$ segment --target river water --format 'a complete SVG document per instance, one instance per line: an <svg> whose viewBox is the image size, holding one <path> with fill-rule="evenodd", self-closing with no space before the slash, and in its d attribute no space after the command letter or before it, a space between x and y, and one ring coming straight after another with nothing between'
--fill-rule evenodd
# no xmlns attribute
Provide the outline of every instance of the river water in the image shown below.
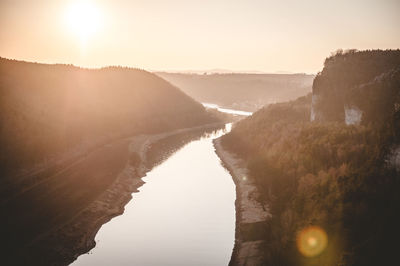
<svg viewBox="0 0 400 266"><path fill-rule="evenodd" d="M221 112L235 115L248 116L252 115L253 113L251 112L239 110L230 109L221 107L216 104L208 103L202 103L203 106L207 108L215 109Z"/></svg>
<svg viewBox="0 0 400 266"><path fill-rule="evenodd" d="M183 147L161 164L149 172L143 179L146 183L140 188L138 193L132 193L133 199L126 205L124 214L113 219L102 226L95 238L97 245L90 253L80 256L72 265L136 265L140 266L159 265L197 265L201 266L212 265L228 265L234 244L235 226L235 186L229 173L220 165L220 160L214 151L212 140L228 132L231 125L227 124L225 130L219 130L212 134L205 135L199 140L193 141Z"/></svg>

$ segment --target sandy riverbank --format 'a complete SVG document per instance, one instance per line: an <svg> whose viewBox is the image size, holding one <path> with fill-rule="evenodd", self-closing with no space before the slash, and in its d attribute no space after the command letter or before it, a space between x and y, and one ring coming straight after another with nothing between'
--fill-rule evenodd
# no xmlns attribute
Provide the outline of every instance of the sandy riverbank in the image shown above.
<svg viewBox="0 0 400 266"><path fill-rule="evenodd" d="M248 173L244 162L239 158L222 147L220 139L215 139L214 144L216 152L225 168L230 172L236 186L236 199L235 203L236 211L236 221L235 244L230 263L229 265L261 265L264 259L260 249L264 242L268 220L272 217L266 206L262 206L256 199L258 196L258 191L252 180L248 178Z"/></svg>
<svg viewBox="0 0 400 266"><path fill-rule="evenodd" d="M91 250L95 245L95 236L102 225L110 220L114 217L123 214L125 205L132 199L132 193L137 191L137 189L145 183L141 180L151 168L146 162L153 158L147 158L147 152L151 145L161 140L174 135L185 134L195 131L203 131L215 129L222 126L220 122L201 126L176 130L159 134L149 135L141 135L122 140L117 144L111 144L104 145L112 147L118 145L129 150L129 153L136 153L141 159L140 165L132 165L128 162L123 170L107 188L105 191L73 217L43 234L27 245L24 249L29 251L29 256L23 259L22 264L25 262L34 262L38 265L67 265L74 261L78 256ZM168 151L160 151L161 154Z"/></svg>

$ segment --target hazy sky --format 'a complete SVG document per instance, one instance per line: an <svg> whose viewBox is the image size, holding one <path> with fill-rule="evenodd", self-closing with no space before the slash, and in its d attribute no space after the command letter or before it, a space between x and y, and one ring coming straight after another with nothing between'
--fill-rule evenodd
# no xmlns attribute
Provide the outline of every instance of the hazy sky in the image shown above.
<svg viewBox="0 0 400 266"><path fill-rule="evenodd" d="M70 63L82 66L95 67L107 65L120 65L137 67L153 70L192 70L220 68L234 70L256 70L268 72L282 71L301 72L316 72L321 70L324 58L339 48L373 49L400 48L400 0L308 0L304 1L296 0L177 0L92 0L87 4L75 4L80 1L56 0L0 0L0 56L3 57L50 63Z"/></svg>

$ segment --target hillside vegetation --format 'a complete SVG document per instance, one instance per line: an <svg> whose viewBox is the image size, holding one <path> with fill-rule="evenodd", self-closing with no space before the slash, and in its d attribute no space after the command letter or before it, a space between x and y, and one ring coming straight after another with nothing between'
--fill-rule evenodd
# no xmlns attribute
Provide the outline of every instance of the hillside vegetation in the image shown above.
<svg viewBox="0 0 400 266"><path fill-rule="evenodd" d="M400 70L400 51L387 50L359 51L352 50L345 52L338 50L335 55L330 57L325 60L323 71L316 76L313 85L314 107L318 110L316 113L316 119L322 121L343 121L346 107L359 107L360 101L373 101L375 104L373 108L380 108L376 105L381 99L379 93L388 97L391 92L385 91L381 91L390 86L383 87L382 89L376 88L373 96L366 87L368 83L384 82L385 76L389 76ZM381 109L376 109L376 113L380 113ZM389 77L388 82L395 79Z"/></svg>
<svg viewBox="0 0 400 266"><path fill-rule="evenodd" d="M254 111L259 109L266 104L291 100L311 92L312 81L314 77L313 75L299 74L213 74L204 75L160 72L156 74L180 88L186 93L195 99L200 102L217 104L224 107L242 110Z"/></svg>
<svg viewBox="0 0 400 266"><path fill-rule="evenodd" d="M65 157L69 153L120 137L143 133L154 133L178 128L194 126L215 121L205 110L202 105L198 103L178 89L155 75L143 70L119 67L108 67L100 69L85 69L69 65L52 65L24 62L0 58L0 143L2 150L0 157L0 168L2 179L15 174L22 169L28 169L37 163Z"/></svg>
<svg viewBox="0 0 400 266"><path fill-rule="evenodd" d="M400 204L400 177L398 165L391 163L394 152L400 143L400 100L399 54L399 50L391 51L340 52L327 59L323 70L314 81L313 92L319 96L319 105L313 106L316 112L323 114L318 121L310 122L312 94L290 102L272 105L257 112L252 116L237 123L232 132L222 137L222 144L227 148L246 160L250 173L261 193L259 200L270 207L272 215L268 229L269 234L264 251L267 264L276 265L388 265L397 260L397 243L400 236L399 218ZM296 244L300 231L311 226L318 226L326 232L328 237L328 244L322 253L312 257L305 257L299 251ZM362 111L362 120L360 124L347 126L344 122L344 107L348 102L355 105Z"/></svg>

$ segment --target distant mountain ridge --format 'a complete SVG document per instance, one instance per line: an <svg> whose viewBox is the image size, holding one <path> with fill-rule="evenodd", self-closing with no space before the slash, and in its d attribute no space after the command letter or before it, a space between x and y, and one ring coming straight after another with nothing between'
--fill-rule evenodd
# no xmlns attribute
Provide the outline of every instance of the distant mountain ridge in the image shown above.
<svg viewBox="0 0 400 266"><path fill-rule="evenodd" d="M203 102L217 104L223 107L249 111L255 111L267 104L295 99L310 92L314 76L305 74L254 74L236 73L214 74L207 74L207 75L158 72L156 74L166 80L182 89L186 93L198 101Z"/></svg>
<svg viewBox="0 0 400 266"><path fill-rule="evenodd" d="M269 71L251 70L236 70L217 68L213 68L215 69L211 69L195 70L197 69L189 70L149 70L150 72L155 73L164 73L185 74L196 74L200 75L207 74L205 75L214 74L303 74L305 73L288 71L283 70L275 71L267 72Z"/></svg>

